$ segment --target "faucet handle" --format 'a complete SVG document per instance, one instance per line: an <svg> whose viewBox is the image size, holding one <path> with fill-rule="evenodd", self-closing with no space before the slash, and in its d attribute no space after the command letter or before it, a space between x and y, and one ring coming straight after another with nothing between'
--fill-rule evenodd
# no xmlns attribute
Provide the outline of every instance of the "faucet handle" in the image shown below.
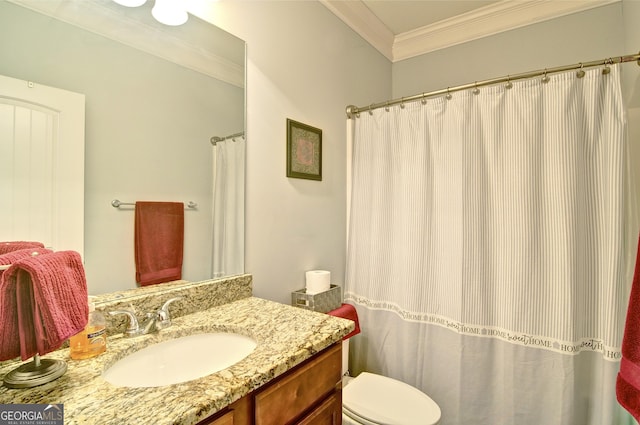
<svg viewBox="0 0 640 425"><path fill-rule="evenodd" d="M137 319L135 315L132 311L128 310L115 310L108 313L113 316L120 315L125 315L129 318L127 328L124 332L125 336L131 336L135 335L139 333L139 325Z"/></svg>
<svg viewBox="0 0 640 425"><path fill-rule="evenodd" d="M184 297L176 297L168 300L164 303L162 307L158 310L157 314L157 318L156 327L159 329L163 329L171 325L171 320L169 312L169 305L174 302L182 299Z"/></svg>
<svg viewBox="0 0 640 425"><path fill-rule="evenodd" d="M169 312L168 311L168 306L172 303L183 299L183 297L175 297L166 301L161 308L161 310Z"/></svg>

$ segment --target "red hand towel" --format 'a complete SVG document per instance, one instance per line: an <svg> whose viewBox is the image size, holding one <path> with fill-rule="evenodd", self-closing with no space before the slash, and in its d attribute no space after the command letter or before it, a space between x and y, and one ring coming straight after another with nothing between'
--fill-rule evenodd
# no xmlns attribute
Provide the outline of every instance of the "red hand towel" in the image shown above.
<svg viewBox="0 0 640 425"><path fill-rule="evenodd" d="M334 316L351 320L355 322L355 329L350 333L342 339L345 340L360 333L359 321L355 307L351 305L343 303L339 308L333 310L328 312L328 314Z"/></svg>
<svg viewBox="0 0 640 425"><path fill-rule="evenodd" d="M57 349L66 339L84 329L88 320L88 305L86 279L80 255L73 251L63 251L30 257L16 261L3 275L0 284L0 360L9 360L21 355L23 361L38 353L42 355Z"/></svg>
<svg viewBox="0 0 640 425"><path fill-rule="evenodd" d="M40 255L54 252L45 248L27 248L25 249L21 249L2 254L0 254L0 265L10 265L19 260L30 257L36 255Z"/></svg>
<svg viewBox="0 0 640 425"><path fill-rule="evenodd" d="M639 239L638 251L628 308L624 333L622 344L622 356L620 368L616 384L616 393L619 403L634 416L635 420L640 420L640 241Z"/></svg>
<svg viewBox="0 0 640 425"><path fill-rule="evenodd" d="M44 244L39 242L17 241L10 242L0 242L0 255L5 254L10 252L27 248L44 248Z"/></svg>
<svg viewBox="0 0 640 425"><path fill-rule="evenodd" d="M21 249L9 252L4 254L0 254L0 266L8 266L21 259L27 258L35 255L39 255L54 252L50 250L45 248L29 248L25 249ZM0 280L5 270L4 268L0 268ZM0 281L0 289L2 286L1 279Z"/></svg>
<svg viewBox="0 0 640 425"><path fill-rule="evenodd" d="M169 202L136 202L135 213L135 247L136 281L142 286L149 285L181 279L183 256L184 232L184 204Z"/></svg>

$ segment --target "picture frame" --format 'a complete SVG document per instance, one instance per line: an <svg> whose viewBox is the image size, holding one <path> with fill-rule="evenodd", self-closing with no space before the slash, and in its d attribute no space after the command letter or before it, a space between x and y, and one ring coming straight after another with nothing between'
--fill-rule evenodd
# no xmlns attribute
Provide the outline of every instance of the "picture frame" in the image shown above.
<svg viewBox="0 0 640 425"><path fill-rule="evenodd" d="M287 177L322 181L322 130L300 122L291 119L287 119L287 166L286 175Z"/></svg>

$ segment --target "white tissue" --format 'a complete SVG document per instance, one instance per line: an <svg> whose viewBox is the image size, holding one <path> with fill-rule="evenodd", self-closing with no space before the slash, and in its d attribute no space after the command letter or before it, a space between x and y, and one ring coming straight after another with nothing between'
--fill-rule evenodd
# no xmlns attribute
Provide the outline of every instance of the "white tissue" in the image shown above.
<svg viewBox="0 0 640 425"><path fill-rule="evenodd" d="M321 292L328 291L330 287L331 276L329 271L321 270L312 270L306 272L306 294L316 294Z"/></svg>

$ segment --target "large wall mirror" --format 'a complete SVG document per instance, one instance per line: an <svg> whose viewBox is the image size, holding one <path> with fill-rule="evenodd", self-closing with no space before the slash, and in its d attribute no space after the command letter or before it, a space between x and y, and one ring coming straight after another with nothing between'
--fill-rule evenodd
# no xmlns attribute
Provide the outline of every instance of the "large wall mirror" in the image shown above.
<svg viewBox="0 0 640 425"><path fill-rule="evenodd" d="M214 256L221 254L213 248L214 218L214 148L210 140L215 136L220 138L245 132L245 42L193 16L183 26L171 27L155 22L151 15L152 0L137 8L125 8L110 0L73 1L69 0L12 0L0 2L0 72L5 76L85 94L84 213L84 260L90 294L99 294L135 288L134 231L134 206L113 207L111 202L162 201L194 202L198 207L185 209L183 280L196 281L243 272L236 269L229 272L214 270ZM238 216L235 224L242 247L244 216ZM244 192L243 180L237 190ZM219 143L235 143L229 139Z"/></svg>

